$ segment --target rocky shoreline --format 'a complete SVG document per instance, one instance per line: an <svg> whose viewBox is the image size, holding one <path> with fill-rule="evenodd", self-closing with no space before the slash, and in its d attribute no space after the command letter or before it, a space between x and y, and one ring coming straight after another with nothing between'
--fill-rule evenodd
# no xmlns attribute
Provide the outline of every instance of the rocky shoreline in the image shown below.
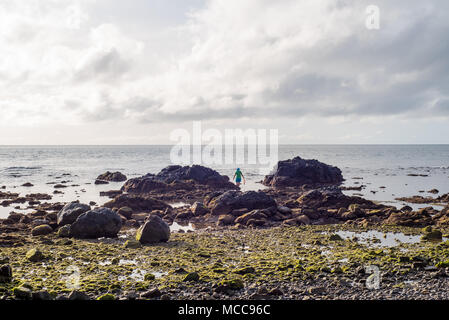
<svg viewBox="0 0 449 320"><path fill-rule="evenodd" d="M273 172L262 181L268 188L262 190L241 192L228 178L211 169L200 166L169 166L158 173L130 179L119 172L106 172L95 179L94 184L106 184L112 181L124 183L121 189L103 193L112 199L100 207L93 203L51 203L52 196L48 194L28 194L24 196L1 188L0 205L7 207L28 203L29 214L11 212L6 219L0 219L0 299L7 299L287 299L446 299L448 295L438 289L446 285L449 250L445 235L449 224L448 195L434 198L447 206L440 211L430 207L415 211L410 207L397 208L380 204L359 197L343 195L341 184L343 177L339 169L314 160L305 160L297 157L287 161L281 161ZM386 235L397 234L414 236L423 239L418 243L401 243L380 247L374 243L361 243L357 237L345 239L338 234L350 230L357 235L376 230ZM382 290L369 290L365 285L368 275L364 268L368 265L378 265L382 274ZM195 226L197 230L188 232L169 230L174 223ZM73 273L76 269L76 282L70 285ZM182 203L176 207L169 203Z"/></svg>

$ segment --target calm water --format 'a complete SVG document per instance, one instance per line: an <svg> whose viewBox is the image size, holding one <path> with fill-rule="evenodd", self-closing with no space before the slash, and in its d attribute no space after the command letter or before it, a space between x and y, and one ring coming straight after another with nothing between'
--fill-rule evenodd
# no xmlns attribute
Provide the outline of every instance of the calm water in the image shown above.
<svg viewBox="0 0 449 320"><path fill-rule="evenodd" d="M96 186L92 183L98 175L106 171L121 171L130 178L149 173L156 173L161 169L170 164L170 146L112 146L28 147L2 146L0 150L0 186L7 185L7 190L23 194L42 192L53 194L53 182L68 181L69 188L63 189L64 195L55 195L52 201L69 201L78 199L84 202L94 201L101 204L109 199L99 197L99 191L119 189L123 183L113 183L108 185ZM298 156L308 159L316 159L329 164L337 166L343 171L346 186L366 185L368 187L361 191L346 191L349 195L360 194L369 199L399 205L393 198L418 194L429 195L418 191L426 191L436 188L443 194L449 192L449 145L281 145L279 149L279 159L283 160ZM235 167L241 167L247 178L246 190L256 190L264 187L259 183L263 178L257 166L233 165L213 165L211 167L222 173L232 177ZM0 217L6 216L13 209L0 207ZM20 186L28 181L35 186L27 189ZM407 174L423 174L427 177L412 177Z"/></svg>

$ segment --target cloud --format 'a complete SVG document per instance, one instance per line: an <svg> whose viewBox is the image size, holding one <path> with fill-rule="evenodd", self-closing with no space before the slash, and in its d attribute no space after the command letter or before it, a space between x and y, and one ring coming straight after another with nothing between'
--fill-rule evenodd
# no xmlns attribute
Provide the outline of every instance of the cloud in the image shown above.
<svg viewBox="0 0 449 320"><path fill-rule="evenodd" d="M148 2L136 1L139 11L130 15L122 2L99 0L21 1L3 0L0 5L0 105L3 114L0 124L15 122L20 125L92 123L122 120L137 123L180 122L194 120L222 120L245 119L254 120L351 117L360 118L392 116L401 119L448 116L449 76L449 43L446 38L449 22L445 13L449 8L447 1L439 0L420 2L379 0L381 30L368 30L365 25L367 1L295 0L272 1L264 0L207 0L200 9L198 0L189 2L196 8L191 10L187 1L183 2L183 13L179 9L162 24L144 19L151 11ZM156 0L159 16L169 15L173 8Z"/></svg>

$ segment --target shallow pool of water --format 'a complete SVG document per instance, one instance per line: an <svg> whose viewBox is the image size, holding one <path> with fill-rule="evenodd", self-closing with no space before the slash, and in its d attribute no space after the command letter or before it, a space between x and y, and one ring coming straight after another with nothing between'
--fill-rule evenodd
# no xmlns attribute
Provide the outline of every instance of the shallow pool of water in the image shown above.
<svg viewBox="0 0 449 320"><path fill-rule="evenodd" d="M189 206L191 205L185 202L175 202L173 203L169 203L169 205L173 208L180 208L185 206Z"/></svg>
<svg viewBox="0 0 449 320"><path fill-rule="evenodd" d="M187 225L180 225L180 224L176 222L172 222L174 223L170 226L170 231L173 232L177 232L182 231L186 232L190 231L194 231L195 229L192 223L190 223Z"/></svg>
<svg viewBox="0 0 449 320"><path fill-rule="evenodd" d="M421 235L405 235L404 233L382 232L375 230L371 230L364 232L340 231L336 232L339 236L346 240L357 239L357 242L371 247L394 247L400 245L401 243L410 244L416 244L421 242Z"/></svg>

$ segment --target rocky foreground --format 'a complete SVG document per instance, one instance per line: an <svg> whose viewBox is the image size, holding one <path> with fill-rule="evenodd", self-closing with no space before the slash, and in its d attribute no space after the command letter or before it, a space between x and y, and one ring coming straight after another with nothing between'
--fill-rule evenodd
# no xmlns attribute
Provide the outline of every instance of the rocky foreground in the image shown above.
<svg viewBox="0 0 449 320"><path fill-rule="evenodd" d="M262 182L270 188L258 191L242 192L224 176L211 169L200 166L184 167L171 165L158 173L128 180L122 173L105 172L94 181L99 184L117 181L124 182L123 188L103 193L112 199L100 207L93 203L50 203L51 195L31 194L24 196L4 190L0 192L0 205L9 206L26 203L33 212L26 214L11 212L8 218L0 221L0 298L6 299L287 299L446 299L447 271L449 264L449 244L445 236L449 221L449 206L439 212L431 207L415 211L410 207L397 208L383 205L361 198L344 195L339 184L344 180L339 169L314 160L297 158L279 163L275 171ZM382 245L382 238L372 242L359 241L358 235L369 230L379 230L387 238L392 235L414 235L423 241ZM375 265L380 268L382 277L380 289L372 290L366 287L367 274L365 267ZM197 226L196 232L169 231L173 222ZM339 235L345 229L355 232L350 238ZM171 202L184 202L184 206L172 207Z"/></svg>
<svg viewBox="0 0 449 320"><path fill-rule="evenodd" d="M314 226L288 227L284 226L267 229L228 229L206 230L190 233L173 233L168 242L143 246L135 241L133 234L121 233L120 238L93 240L62 239L53 234L38 238L29 236L10 235L10 240L14 240L15 246L2 248L1 263L5 265L1 271L0 296L4 299L233 299L448 299L449 242L424 242L417 244L400 243L391 248L375 247L376 243L362 244L355 239L344 240L335 233L346 228L341 226ZM379 290L368 289L366 283L368 275L365 268L370 265L379 265L382 277ZM381 232L402 232L420 235L420 230L404 228L381 228ZM361 232L367 229L348 228L353 231Z"/></svg>

